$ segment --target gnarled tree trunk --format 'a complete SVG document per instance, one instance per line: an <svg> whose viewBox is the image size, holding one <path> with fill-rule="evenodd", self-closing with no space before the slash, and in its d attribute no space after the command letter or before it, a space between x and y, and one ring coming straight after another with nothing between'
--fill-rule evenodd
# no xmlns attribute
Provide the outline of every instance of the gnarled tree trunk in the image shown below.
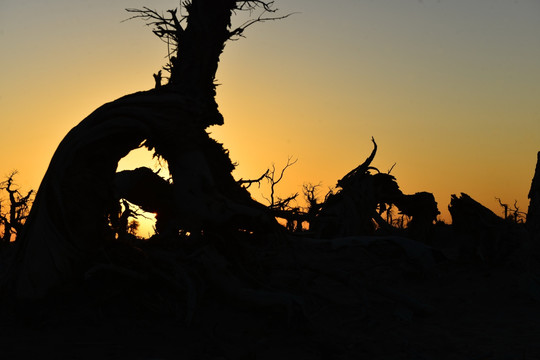
<svg viewBox="0 0 540 360"><path fill-rule="evenodd" d="M163 89L129 95L100 107L67 134L55 153L40 187L32 210L23 232L18 239L19 247L17 265L15 271L17 295L21 297L41 297L51 289L80 274L86 263L99 246L100 242L109 237L107 215L114 206L113 183L118 161L145 140L161 155L167 160L173 180L175 211L178 223L185 229L195 231L206 223L224 222L232 216L243 212L249 216L263 216L258 210L254 210L248 193L237 186L231 174L232 164L220 146L209 138L200 120L211 115L193 105L180 94ZM216 150L222 150L221 154L216 154Z"/></svg>
<svg viewBox="0 0 540 360"><path fill-rule="evenodd" d="M173 196L175 219L180 227L188 231L199 232L205 224L224 223L232 217L255 217L265 222L270 221L260 206L251 199L248 193L235 182L231 174L233 166L225 150L207 135L205 129L209 124L223 124L223 118L217 109L214 80L220 55L230 35L230 18L233 10L253 2L252 7L269 5L262 1L210 0L193 0L183 4L188 13L186 29L182 28L177 20L175 27L178 32L176 57L171 62L171 78L168 85L126 96L100 107L67 134L55 153L41 185L23 233L18 238L19 247L12 278L19 297L40 297L56 286L77 275L102 241L111 235L107 215L117 208L113 194L113 183L118 161L143 142L167 160L173 180Z"/></svg>

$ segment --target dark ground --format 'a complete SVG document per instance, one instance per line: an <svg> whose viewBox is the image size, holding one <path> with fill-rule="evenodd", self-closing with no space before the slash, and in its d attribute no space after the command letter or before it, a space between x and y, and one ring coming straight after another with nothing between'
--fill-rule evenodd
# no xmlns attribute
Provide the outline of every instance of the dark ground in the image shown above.
<svg viewBox="0 0 540 360"><path fill-rule="evenodd" d="M40 303L4 302L1 312L0 335L0 359L30 359L41 358L72 359L316 359L431 359L525 360L540 358L540 280L534 247L523 247L502 263L487 265L474 257L465 261L454 256L436 256L436 264L427 269L419 267L410 257L388 243L375 245L333 250L332 254L309 250L300 254L298 264L316 260L318 269L338 269L324 274L314 269L283 270L278 268L268 271L265 278L270 284L283 283L282 293L302 284L296 293L308 300L302 306L282 306L255 307L234 300L199 279L197 304L190 324L186 323L186 299L154 277L144 281L115 271L104 271ZM329 274L347 274L338 279ZM440 253L452 254L452 249L446 249Z"/></svg>

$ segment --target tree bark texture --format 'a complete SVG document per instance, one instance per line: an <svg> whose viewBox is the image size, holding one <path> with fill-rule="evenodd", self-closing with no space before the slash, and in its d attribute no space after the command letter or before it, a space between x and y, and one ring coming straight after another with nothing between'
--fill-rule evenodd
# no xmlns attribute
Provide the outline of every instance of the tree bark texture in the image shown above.
<svg viewBox="0 0 540 360"><path fill-rule="evenodd" d="M202 102L207 106L211 105L217 107L215 100L215 77L219 62L219 58L230 35L229 30L232 12L236 7L236 0L194 0L189 4L185 5L188 13L187 25L179 40L177 57L172 62L172 68L170 84L176 87L195 99Z"/></svg>

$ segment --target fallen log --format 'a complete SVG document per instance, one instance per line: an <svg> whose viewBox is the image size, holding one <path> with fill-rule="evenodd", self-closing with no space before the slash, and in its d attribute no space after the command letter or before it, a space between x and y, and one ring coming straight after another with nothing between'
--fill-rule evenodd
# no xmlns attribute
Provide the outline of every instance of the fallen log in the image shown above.
<svg viewBox="0 0 540 360"><path fill-rule="evenodd" d="M310 224L309 229L320 237L338 237L374 234L377 229L389 234L399 232L392 225L385 222L380 215L384 210L388 209L387 205L396 205L401 214L411 218L407 231L409 236L424 241L428 241L431 229L437 217L440 213L433 195L427 192L420 192L410 195L403 194L394 176L384 173L371 166L377 150L377 144L372 137L373 149L369 157L360 165L351 171L337 182L337 191L328 195L315 214L311 215L309 220ZM372 174L373 169L376 173Z"/></svg>
<svg viewBox="0 0 540 360"><path fill-rule="evenodd" d="M452 195L449 209L452 219L452 225L455 232L461 240L460 248L461 258L469 260L478 256L482 262L492 265L503 261L508 258L519 245L520 238L517 233L516 224L503 219L465 193L461 193L461 196Z"/></svg>

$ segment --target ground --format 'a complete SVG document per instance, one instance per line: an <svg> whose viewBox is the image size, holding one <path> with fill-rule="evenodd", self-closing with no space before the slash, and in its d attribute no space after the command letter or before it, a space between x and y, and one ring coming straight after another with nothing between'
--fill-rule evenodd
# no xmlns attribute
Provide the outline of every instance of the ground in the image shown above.
<svg viewBox="0 0 540 360"><path fill-rule="evenodd" d="M503 263L490 265L477 261L435 256L436 263L425 269L389 242L322 251L306 249L295 258L298 265L317 260L313 267L292 272L279 267L266 272L264 278L271 283L283 282L284 286L274 291L283 292L299 287L296 293L308 300L300 306L255 306L237 301L210 284L197 283L197 302L190 320L186 320L186 297L155 278L144 281L115 270L105 270L40 302L5 302L1 310L0 337L0 358L5 359L30 359L47 357L61 359L182 359L208 360L229 359L400 359L518 360L540 359L540 301L534 269L523 264L530 257L526 250L519 250ZM270 256L265 268L279 262ZM331 268L336 271L318 271Z"/></svg>

